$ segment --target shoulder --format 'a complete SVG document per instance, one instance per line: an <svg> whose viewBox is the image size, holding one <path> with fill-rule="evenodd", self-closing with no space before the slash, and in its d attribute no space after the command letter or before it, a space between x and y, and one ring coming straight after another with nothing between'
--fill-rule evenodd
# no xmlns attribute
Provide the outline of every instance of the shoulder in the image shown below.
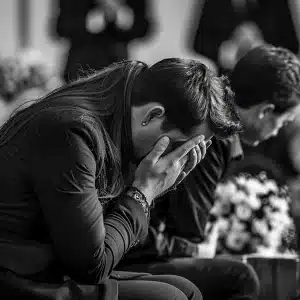
<svg viewBox="0 0 300 300"><path fill-rule="evenodd" d="M47 147L53 150L68 146L74 146L73 144L79 145L84 143L89 147L96 156L100 156L105 144L103 132L104 128L101 122L97 122L91 117L82 112L69 109L51 108L42 111L30 121L29 130L29 137L31 140L32 146L38 148L43 148ZM80 139L81 143L74 143ZM72 149L75 151L76 147Z"/></svg>

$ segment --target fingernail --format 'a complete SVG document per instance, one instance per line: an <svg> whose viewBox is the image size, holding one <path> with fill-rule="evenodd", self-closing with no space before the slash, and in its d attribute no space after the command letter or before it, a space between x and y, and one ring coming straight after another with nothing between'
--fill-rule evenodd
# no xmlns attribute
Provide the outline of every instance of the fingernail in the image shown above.
<svg viewBox="0 0 300 300"><path fill-rule="evenodd" d="M199 137L198 135L198 140L199 142L204 140L205 139L204 135L200 135Z"/></svg>
<svg viewBox="0 0 300 300"><path fill-rule="evenodd" d="M165 143L169 143L170 140L169 137L165 136L161 138L161 142Z"/></svg>
<svg viewBox="0 0 300 300"><path fill-rule="evenodd" d="M206 145L205 141L202 141L199 143L201 147L204 147Z"/></svg>

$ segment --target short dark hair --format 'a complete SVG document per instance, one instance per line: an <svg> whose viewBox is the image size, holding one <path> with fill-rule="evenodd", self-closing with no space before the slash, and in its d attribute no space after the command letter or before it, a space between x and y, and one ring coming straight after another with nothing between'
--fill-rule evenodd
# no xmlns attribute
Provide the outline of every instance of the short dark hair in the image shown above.
<svg viewBox="0 0 300 300"><path fill-rule="evenodd" d="M232 88L235 94L235 101L239 107L246 108L265 102L271 103L275 105L275 112L282 113L300 103L298 96L300 96L300 63L296 55L287 49L266 44L254 48L245 54L237 63L231 74L230 79ZM292 97L294 95L297 97Z"/></svg>
<svg viewBox="0 0 300 300"><path fill-rule="evenodd" d="M228 79L225 77L218 77L202 63L198 61L189 59L169 58L160 61L143 72L135 86L132 101L132 105L142 105L148 102L154 101L162 104L166 110L167 122L165 126L174 126L180 129L184 132L189 132L193 126L201 124L204 120L208 120L210 128L218 137L224 138L234 134L240 132L242 128L240 122L234 102L234 95L230 88Z"/></svg>

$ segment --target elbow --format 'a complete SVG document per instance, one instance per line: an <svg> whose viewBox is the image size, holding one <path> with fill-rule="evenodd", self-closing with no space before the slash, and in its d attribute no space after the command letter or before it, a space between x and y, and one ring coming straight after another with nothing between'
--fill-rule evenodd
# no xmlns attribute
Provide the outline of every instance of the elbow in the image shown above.
<svg viewBox="0 0 300 300"><path fill-rule="evenodd" d="M88 272L89 282L92 283L97 283L108 278L111 274L113 270L114 264L113 256L110 254L112 254L109 249L102 250L102 253L98 254L96 254L95 261L98 263L92 263L92 267L89 268ZM99 258L99 254L100 256L102 258Z"/></svg>
<svg viewBox="0 0 300 300"><path fill-rule="evenodd" d="M100 258L98 253L95 253L94 258L90 261L83 265L83 264L79 265L78 263L73 263L66 267L67 274L70 278L85 284L96 284L103 280L108 279L113 269L113 264L106 252L106 251L103 252ZM76 266L76 268L73 267Z"/></svg>

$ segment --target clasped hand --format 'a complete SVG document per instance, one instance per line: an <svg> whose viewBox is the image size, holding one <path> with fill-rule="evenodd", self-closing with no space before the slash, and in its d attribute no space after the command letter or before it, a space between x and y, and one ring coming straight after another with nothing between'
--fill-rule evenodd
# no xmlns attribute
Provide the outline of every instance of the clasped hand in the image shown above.
<svg viewBox="0 0 300 300"><path fill-rule="evenodd" d="M170 139L165 136L158 141L152 150L142 161L136 169L134 183L133 181L133 186L137 187L146 197L149 204L155 199L179 184L196 166L205 157L207 148L211 145L211 140L205 141L205 137L201 135L192 138L168 154L163 156L165 151L169 145Z"/></svg>

